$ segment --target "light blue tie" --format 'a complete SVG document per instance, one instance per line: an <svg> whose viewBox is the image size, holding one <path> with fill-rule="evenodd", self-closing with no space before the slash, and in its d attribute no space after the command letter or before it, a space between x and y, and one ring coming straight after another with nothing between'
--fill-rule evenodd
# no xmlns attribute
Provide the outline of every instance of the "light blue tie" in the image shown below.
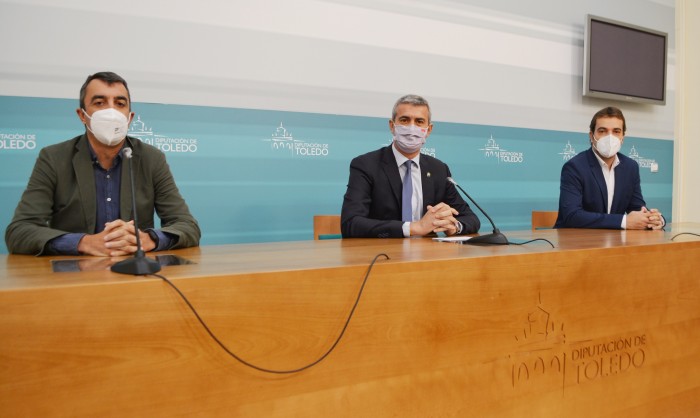
<svg viewBox="0 0 700 418"><path fill-rule="evenodd" d="M412 196L413 192L412 179L412 160L408 160L402 165L406 166L406 173L404 177L403 183L402 196L402 222L412 222Z"/></svg>

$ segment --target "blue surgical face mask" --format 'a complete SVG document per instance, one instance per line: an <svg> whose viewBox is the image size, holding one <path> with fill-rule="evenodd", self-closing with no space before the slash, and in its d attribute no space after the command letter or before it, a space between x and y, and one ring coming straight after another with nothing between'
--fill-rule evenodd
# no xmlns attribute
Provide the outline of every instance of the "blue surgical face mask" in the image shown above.
<svg viewBox="0 0 700 418"><path fill-rule="evenodd" d="M394 124L394 131L393 140L399 150L407 154L411 154L419 151L425 142L428 134L428 128L424 128L413 125L404 125Z"/></svg>

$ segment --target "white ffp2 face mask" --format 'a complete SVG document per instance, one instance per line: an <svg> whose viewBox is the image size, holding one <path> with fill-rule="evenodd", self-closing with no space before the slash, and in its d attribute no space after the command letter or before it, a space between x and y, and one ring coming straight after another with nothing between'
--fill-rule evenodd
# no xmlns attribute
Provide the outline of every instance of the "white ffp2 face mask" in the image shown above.
<svg viewBox="0 0 700 418"><path fill-rule="evenodd" d="M90 117L83 108L83 112L90 121L86 126L89 131L102 143L108 146L114 146L119 144L126 136L128 130L129 120L125 115L113 108L109 108L96 111Z"/></svg>
<svg viewBox="0 0 700 418"><path fill-rule="evenodd" d="M609 158L615 155L620 150L621 146L621 139L611 134L610 134L597 140L595 140L594 145L598 152L605 158Z"/></svg>

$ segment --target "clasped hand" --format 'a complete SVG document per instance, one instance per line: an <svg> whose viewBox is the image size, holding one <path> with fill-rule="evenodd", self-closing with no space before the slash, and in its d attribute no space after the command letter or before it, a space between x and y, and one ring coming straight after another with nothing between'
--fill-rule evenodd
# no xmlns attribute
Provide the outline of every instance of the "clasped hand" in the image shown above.
<svg viewBox="0 0 700 418"><path fill-rule="evenodd" d="M121 256L135 253L137 250L135 230L133 221L126 222L122 220L116 220L105 224L105 229L100 233L89 235L85 235L80 241L78 247L78 251L83 254L98 256ZM155 249L156 243L150 238L149 234L139 231L141 243L144 251L150 251Z"/></svg>
<svg viewBox="0 0 700 418"><path fill-rule="evenodd" d="M642 207L640 211L633 211L627 214L626 229L651 229L658 230L664 227L664 223L662 215L657 209L647 209L646 207Z"/></svg>
<svg viewBox="0 0 700 418"><path fill-rule="evenodd" d="M430 233L445 232L446 236L457 234L457 219L454 217L459 214L457 210L442 202L434 206L428 205L425 215L417 222L412 222L410 226L411 232L411 236L422 236Z"/></svg>

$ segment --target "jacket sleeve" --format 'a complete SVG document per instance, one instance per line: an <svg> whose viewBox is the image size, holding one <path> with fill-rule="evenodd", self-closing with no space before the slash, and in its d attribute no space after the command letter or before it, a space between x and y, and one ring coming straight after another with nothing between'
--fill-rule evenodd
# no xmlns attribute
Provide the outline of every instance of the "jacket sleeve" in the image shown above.
<svg viewBox="0 0 700 418"><path fill-rule="evenodd" d="M394 210L382 210L388 219L374 219L371 214L372 206L387 204L386 199L390 199L391 190L387 189L382 192L376 188L377 176L376 170L381 170L377 167L370 167L360 156L351 161L349 180L341 211L341 230L343 238L403 238L402 221L390 218L390 213ZM379 198L378 194L385 194Z"/></svg>
<svg viewBox="0 0 700 418"><path fill-rule="evenodd" d="M459 214L455 217L462 225L461 235L470 234L478 232L480 228L480 221L476 214L472 210L466 201L462 198L454 184L446 181L446 185L444 199L444 203L457 210ZM447 177L451 177L451 173L448 167L446 166Z"/></svg>
<svg viewBox="0 0 700 418"><path fill-rule="evenodd" d="M47 149L41 149L28 182L27 186L20 199L11 222L5 232L5 241L10 253L42 255L45 251L46 244L52 239L68 232L49 227L52 216L54 201L53 197L58 177L54 166L51 162L51 156Z"/></svg>
<svg viewBox="0 0 700 418"><path fill-rule="evenodd" d="M157 150L152 166L153 170L152 174L155 211L161 222L161 231L177 236L177 241L170 249L198 246L201 236L201 232L198 223L191 214L187 204L180 193L163 153ZM142 208L151 215L147 219L152 218L153 208Z"/></svg>
<svg viewBox="0 0 700 418"><path fill-rule="evenodd" d="M631 198L628 206L626 209L626 213L633 211L639 211L644 206L646 206L642 193L641 188L641 182L638 165L635 161L630 161L630 163L634 162L634 164L630 164L635 168L631 172L631 177L633 180L633 189Z"/></svg>

